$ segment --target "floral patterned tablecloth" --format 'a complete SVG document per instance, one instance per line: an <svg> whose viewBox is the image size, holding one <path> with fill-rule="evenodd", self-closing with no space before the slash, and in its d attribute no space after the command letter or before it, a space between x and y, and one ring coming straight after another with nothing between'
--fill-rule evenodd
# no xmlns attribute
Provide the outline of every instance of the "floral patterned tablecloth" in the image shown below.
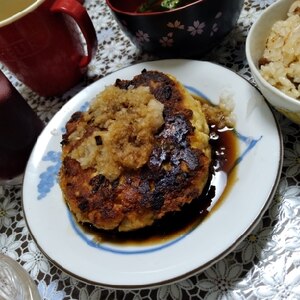
<svg viewBox="0 0 300 300"><path fill-rule="evenodd" d="M18 261L27 271L35 281L43 299L55 300L66 299L148 299L300 299L300 133L300 127L292 123L280 115L275 113L283 133L284 147L284 158L282 175L274 198L269 208L253 231L242 241L234 251L205 271L177 283L153 289L137 290L121 290L107 289L83 283L65 273L52 264L39 250L29 233L24 220L21 203L22 186L0 186L0 251ZM125 66L150 59L150 57L139 52L122 33L103 0L86 0L85 4L96 28L99 42L97 54L89 66L88 75L83 82L59 98L42 98L31 91L18 81L2 66L3 71L45 123L75 94L94 81ZM245 41L249 27L262 11L275 0L246 0L237 25L225 40L202 59L215 62L227 67L249 80L252 81L245 55Z"/></svg>

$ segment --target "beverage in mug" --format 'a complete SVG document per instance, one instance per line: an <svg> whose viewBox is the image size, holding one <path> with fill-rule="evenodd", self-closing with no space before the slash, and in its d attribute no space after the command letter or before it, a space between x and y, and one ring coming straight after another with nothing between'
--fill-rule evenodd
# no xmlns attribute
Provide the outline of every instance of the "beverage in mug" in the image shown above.
<svg viewBox="0 0 300 300"><path fill-rule="evenodd" d="M79 82L86 71L89 63L95 53L97 46L97 39L95 29L89 16L86 10L78 0L0 0L0 62L16 76L22 82L38 94L44 96L53 96L62 94ZM81 30L83 38L85 39L87 52L83 43L79 29Z"/></svg>
<svg viewBox="0 0 300 300"><path fill-rule="evenodd" d="M44 127L43 122L38 117L18 91L13 86L2 72L0 70L0 184L16 184L20 183L21 175L24 170L32 149L38 136Z"/></svg>
<svg viewBox="0 0 300 300"><path fill-rule="evenodd" d="M0 22L5 20L14 15L24 10L36 1L37 0L1 0L0 8L1 6L0 13Z"/></svg>

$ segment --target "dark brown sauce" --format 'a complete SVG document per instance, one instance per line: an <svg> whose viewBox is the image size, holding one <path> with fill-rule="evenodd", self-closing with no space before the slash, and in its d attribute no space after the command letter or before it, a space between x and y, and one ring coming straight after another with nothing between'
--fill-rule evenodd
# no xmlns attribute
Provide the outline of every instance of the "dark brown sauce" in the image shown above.
<svg viewBox="0 0 300 300"><path fill-rule="evenodd" d="M212 156L213 162L212 167L213 171L210 179L205 189L200 197L194 199L192 203L184 206L180 212L172 213L166 216L151 226L131 232L106 231L97 229L89 225L83 225L83 230L87 233L93 235L96 242L103 242L120 245L150 245L163 243L169 240L185 234L197 227L212 211L219 207L232 187L236 179L236 168L234 168L238 153L237 144L237 139L232 129L226 128L219 130L214 126L210 126L211 137L210 141L212 148Z"/></svg>

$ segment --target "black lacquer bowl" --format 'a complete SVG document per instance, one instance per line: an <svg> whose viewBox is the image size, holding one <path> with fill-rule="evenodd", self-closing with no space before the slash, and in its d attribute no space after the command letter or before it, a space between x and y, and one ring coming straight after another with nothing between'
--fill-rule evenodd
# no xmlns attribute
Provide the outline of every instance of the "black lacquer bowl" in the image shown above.
<svg viewBox="0 0 300 300"><path fill-rule="evenodd" d="M137 47L146 52L162 57L199 57L215 46L234 28L243 6L245 0L198 0L184 6L174 9L166 11L146 12L141 13L137 11L139 7L145 0L106 0L107 5L109 6L116 20L123 31Z"/></svg>

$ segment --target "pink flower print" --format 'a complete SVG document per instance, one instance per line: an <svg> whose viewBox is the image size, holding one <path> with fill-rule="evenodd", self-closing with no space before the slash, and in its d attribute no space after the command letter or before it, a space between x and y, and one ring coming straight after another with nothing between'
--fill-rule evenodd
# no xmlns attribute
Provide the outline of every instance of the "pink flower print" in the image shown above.
<svg viewBox="0 0 300 300"><path fill-rule="evenodd" d="M211 36L215 35L213 34L217 32L219 28L218 27L217 23L214 23L211 30L210 35Z"/></svg>
<svg viewBox="0 0 300 300"><path fill-rule="evenodd" d="M180 21L176 20L174 23L170 22L167 24L167 27L172 28L180 29L184 29L184 25L183 24L182 25Z"/></svg>
<svg viewBox="0 0 300 300"><path fill-rule="evenodd" d="M203 32L203 30L205 26L205 22L200 23L198 20L193 22L193 26L190 26L189 25L188 30L192 36L195 36L196 34L201 35Z"/></svg>
<svg viewBox="0 0 300 300"><path fill-rule="evenodd" d="M222 12L218 12L215 17L215 19L217 19L221 17L222 16Z"/></svg>
<svg viewBox="0 0 300 300"><path fill-rule="evenodd" d="M140 43L149 42L150 40L149 35L140 30L139 29L136 33L136 37L138 42Z"/></svg>
<svg viewBox="0 0 300 300"><path fill-rule="evenodd" d="M167 34L168 35L163 37L158 41L161 43L162 47L172 47L173 45L174 40L173 39L173 33L171 32Z"/></svg>

